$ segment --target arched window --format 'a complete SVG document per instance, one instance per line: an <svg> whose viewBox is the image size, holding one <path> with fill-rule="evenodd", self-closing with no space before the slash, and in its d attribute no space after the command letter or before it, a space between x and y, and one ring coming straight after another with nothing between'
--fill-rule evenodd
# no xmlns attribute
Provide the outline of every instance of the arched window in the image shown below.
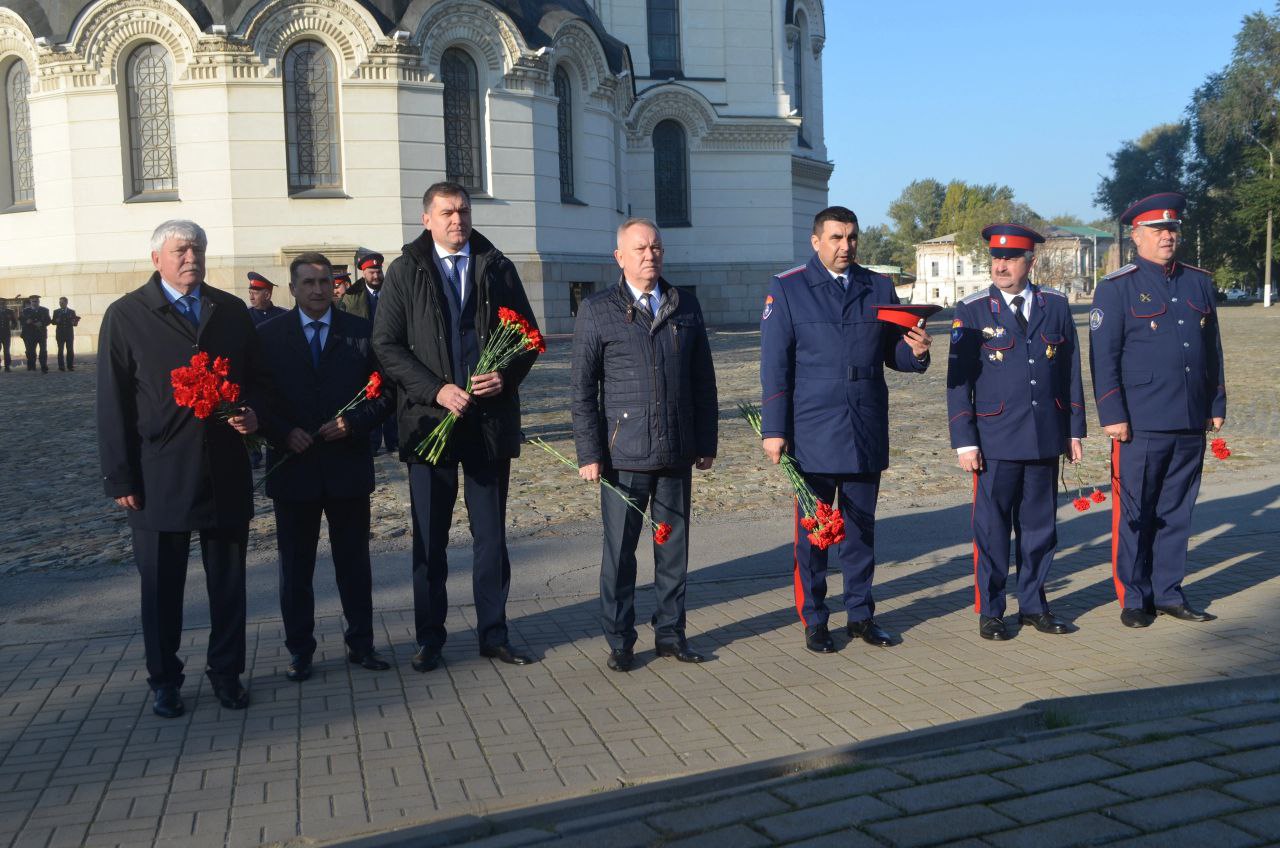
<svg viewBox="0 0 1280 848"><path fill-rule="evenodd" d="M7 196L3 207L28 207L34 204L34 178L33 174L28 97L30 81L27 66L23 61L19 60L12 63L5 75L5 113L8 175Z"/></svg>
<svg viewBox="0 0 1280 848"><path fill-rule="evenodd" d="M679 19L679 0L647 0L647 15L650 77L681 75L681 61Z"/></svg>
<svg viewBox="0 0 1280 848"><path fill-rule="evenodd" d="M557 117L560 193L562 201L575 201L574 182L572 112L572 94L569 76L563 67L557 67L554 74L554 88L557 101Z"/></svg>
<svg viewBox="0 0 1280 848"><path fill-rule="evenodd" d="M451 48L443 52L440 65L444 92L443 98L447 179L459 183L470 190L481 190L481 141L478 68L470 55L458 48Z"/></svg>
<svg viewBox="0 0 1280 848"><path fill-rule="evenodd" d="M168 51L157 43L148 43L133 51L126 64L127 102L129 140L129 172L132 196L136 197L158 192L167 193L177 191L177 178L171 93L172 63Z"/></svg>
<svg viewBox="0 0 1280 848"><path fill-rule="evenodd" d="M283 71L289 193L296 194L317 189L336 189L341 187L340 166L340 146L337 107L337 71L332 53L321 42L306 40L294 44L285 52Z"/></svg>
<svg viewBox="0 0 1280 848"><path fill-rule="evenodd" d="M674 120L665 120L657 124L653 132L656 222L661 226L690 226L690 214L686 133L682 126Z"/></svg>

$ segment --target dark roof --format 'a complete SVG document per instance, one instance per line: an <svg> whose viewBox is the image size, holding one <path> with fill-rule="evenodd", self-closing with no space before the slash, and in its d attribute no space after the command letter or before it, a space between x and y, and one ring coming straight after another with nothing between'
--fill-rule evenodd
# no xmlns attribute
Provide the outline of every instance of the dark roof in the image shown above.
<svg viewBox="0 0 1280 848"><path fill-rule="evenodd" d="M616 73L628 67L627 48L624 43L609 35L587 0L483 0L511 17L528 44L534 48L550 45L555 31L567 19L582 19L593 31L601 43L611 70ZM0 6L12 9L25 21L36 37L47 37L55 43L65 42L80 13L89 4L84 0L0 0ZM210 24L225 24L234 30L258 0L175 0L187 10L203 32ZM386 34L395 30L412 0L357 0L373 15Z"/></svg>

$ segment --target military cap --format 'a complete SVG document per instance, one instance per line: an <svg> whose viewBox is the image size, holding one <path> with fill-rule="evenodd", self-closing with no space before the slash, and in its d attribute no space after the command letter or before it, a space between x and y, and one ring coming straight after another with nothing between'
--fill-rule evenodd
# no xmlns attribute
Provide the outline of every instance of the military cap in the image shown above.
<svg viewBox="0 0 1280 848"><path fill-rule="evenodd" d="M997 223L985 227L981 232L982 237L988 241L990 255L997 258L1014 258L1034 249L1035 245L1045 241L1044 237L1034 230L1021 225L1009 223Z"/></svg>
<svg viewBox="0 0 1280 848"><path fill-rule="evenodd" d="M930 304L894 304L877 306L877 319L908 329L924 326L925 321L932 315L941 310L941 306Z"/></svg>
<svg viewBox="0 0 1280 848"><path fill-rule="evenodd" d="M261 290L269 290L274 288L276 285L264 276L253 271L247 273L250 289Z"/></svg>
<svg viewBox="0 0 1280 848"><path fill-rule="evenodd" d="M1183 194L1175 192L1165 192L1151 195L1132 204L1120 217L1121 223L1125 225L1180 229L1181 215L1186 207L1186 198Z"/></svg>
<svg viewBox="0 0 1280 848"><path fill-rule="evenodd" d="M354 259L354 263L357 269L362 271L371 268L381 268L384 263L384 255L374 251L361 247L356 250Z"/></svg>

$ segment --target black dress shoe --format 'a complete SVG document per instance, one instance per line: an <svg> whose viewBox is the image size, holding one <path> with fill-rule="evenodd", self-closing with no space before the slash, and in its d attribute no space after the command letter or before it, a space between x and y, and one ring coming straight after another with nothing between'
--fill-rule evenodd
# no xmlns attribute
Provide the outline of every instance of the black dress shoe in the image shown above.
<svg viewBox="0 0 1280 848"><path fill-rule="evenodd" d="M214 694L221 706L229 710L243 710L249 706L249 694L243 686L238 676L222 677L211 677L210 681Z"/></svg>
<svg viewBox="0 0 1280 848"><path fill-rule="evenodd" d="M1066 622L1056 617L1049 610L1042 613L1020 614L1018 620L1020 625L1031 625L1039 632L1051 634L1066 634L1072 632L1072 626Z"/></svg>
<svg viewBox="0 0 1280 848"><path fill-rule="evenodd" d="M612 649L607 661L608 668L614 671L623 672L627 672L631 670L634 664L634 652L630 649Z"/></svg>
<svg viewBox="0 0 1280 848"><path fill-rule="evenodd" d="M1203 622L1215 620L1217 616L1191 607L1185 603L1174 606L1156 606L1157 615L1167 615L1184 621Z"/></svg>
<svg viewBox="0 0 1280 848"><path fill-rule="evenodd" d="M1155 615L1141 608L1123 608L1121 615L1121 621L1125 626L1133 628L1144 628L1149 626L1154 622Z"/></svg>
<svg viewBox="0 0 1280 848"><path fill-rule="evenodd" d="M310 678L312 673L312 655L293 654L286 669L286 678L291 681L296 682L302 682Z"/></svg>
<svg viewBox="0 0 1280 848"><path fill-rule="evenodd" d="M519 665L531 664L535 661L531 657L516 652L509 642L501 645L480 648L480 654L484 657L497 659L506 664Z"/></svg>
<svg viewBox="0 0 1280 848"><path fill-rule="evenodd" d="M859 637L865 642L872 645L882 647L892 646L895 641L893 634L878 625L873 618L847 623L846 631L850 638Z"/></svg>
<svg viewBox="0 0 1280 848"><path fill-rule="evenodd" d="M374 649L359 652L351 650L348 651L347 658L350 663L358 665L365 669L375 671L382 671L390 669L391 665Z"/></svg>
<svg viewBox="0 0 1280 848"><path fill-rule="evenodd" d="M656 644L656 653L658 657L673 657L684 663L705 663L706 657L690 648L687 642L683 640L677 643Z"/></svg>
<svg viewBox="0 0 1280 848"><path fill-rule="evenodd" d="M435 669L439 666L441 658L441 650L440 646L422 645L415 654L411 662L412 668L416 671L422 673L428 672Z"/></svg>
<svg viewBox="0 0 1280 848"><path fill-rule="evenodd" d="M807 650L817 653L826 654L835 652L836 648L830 636L827 625L823 624L805 628L805 641Z"/></svg>
<svg viewBox="0 0 1280 848"><path fill-rule="evenodd" d="M979 633L982 639L994 641L1005 641L1011 638L1010 634L1002 617L993 617L981 615Z"/></svg>
<svg viewBox="0 0 1280 848"><path fill-rule="evenodd" d="M155 690L154 696L153 711L156 715L165 718L176 718L182 716L185 711L185 706L177 686L161 686Z"/></svg>

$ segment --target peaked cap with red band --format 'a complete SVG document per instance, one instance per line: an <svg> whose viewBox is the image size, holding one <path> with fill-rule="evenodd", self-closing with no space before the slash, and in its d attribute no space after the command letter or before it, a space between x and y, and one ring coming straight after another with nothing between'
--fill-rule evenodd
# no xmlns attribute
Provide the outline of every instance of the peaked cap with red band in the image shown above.
<svg viewBox="0 0 1280 848"><path fill-rule="evenodd" d="M1025 226L1009 223L999 223L987 226L981 232L982 237L988 241L990 255L999 258L1015 258L1030 250L1034 250L1035 245L1045 241L1044 237L1037 232Z"/></svg>
<svg viewBox="0 0 1280 848"><path fill-rule="evenodd" d="M351 274L345 270L335 270L332 274L332 278L335 284L343 282L350 284L352 280Z"/></svg>
<svg viewBox="0 0 1280 848"><path fill-rule="evenodd" d="M247 278L249 282L249 288L256 290L269 290L274 288L275 284L263 276L253 271L247 272Z"/></svg>
<svg viewBox="0 0 1280 848"><path fill-rule="evenodd" d="M908 329L924 325L925 321L931 316L942 309L943 307L931 304L891 304L877 306L877 319Z"/></svg>
<svg viewBox="0 0 1280 848"><path fill-rule="evenodd" d="M1183 194L1175 192L1166 192L1151 195L1131 205L1120 217L1121 223L1133 226L1141 226L1180 229L1181 216L1186 207L1186 198Z"/></svg>
<svg viewBox="0 0 1280 848"><path fill-rule="evenodd" d="M381 268L385 260L383 255L377 252L362 247L357 249L354 259L354 263L357 269L362 271L371 268Z"/></svg>

